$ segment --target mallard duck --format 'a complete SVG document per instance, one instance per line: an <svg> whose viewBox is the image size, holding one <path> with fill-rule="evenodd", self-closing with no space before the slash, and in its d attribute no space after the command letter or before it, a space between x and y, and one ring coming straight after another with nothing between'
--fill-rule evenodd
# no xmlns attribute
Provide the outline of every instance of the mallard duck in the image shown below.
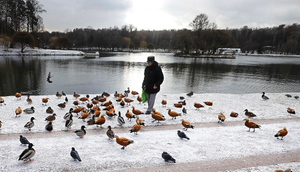
<svg viewBox="0 0 300 172"><path fill-rule="evenodd" d="M68 120L66 120L65 125L65 126L67 129L71 129L71 127L73 123L73 118L72 120L73 115L71 113Z"/></svg>
<svg viewBox="0 0 300 172"><path fill-rule="evenodd" d="M190 97L194 94L192 90L191 92L187 93L186 95Z"/></svg>
<svg viewBox="0 0 300 172"><path fill-rule="evenodd" d="M186 120L182 119L182 125L184 126L183 130L188 130L186 129L190 128L194 129L194 126L189 123L191 122L187 121L184 121Z"/></svg>
<svg viewBox="0 0 300 172"><path fill-rule="evenodd" d="M0 105L4 104L5 105L6 105L4 100L1 96L0 99Z"/></svg>
<svg viewBox="0 0 300 172"><path fill-rule="evenodd" d="M23 110L26 114L33 114L35 112L35 108L33 107L29 107L31 108L27 108Z"/></svg>
<svg viewBox="0 0 300 172"><path fill-rule="evenodd" d="M119 124L119 126L123 126L121 125L125 124L125 120L124 119L121 115L121 114L120 110L118 113L118 117L117 120Z"/></svg>
<svg viewBox="0 0 300 172"><path fill-rule="evenodd" d="M94 125L95 123L95 117L96 116L92 115L92 118L87 121L87 125Z"/></svg>
<svg viewBox="0 0 300 172"><path fill-rule="evenodd" d="M47 122L54 121L56 118L56 114L54 113L53 115L49 115L49 116L45 118L45 121L49 121Z"/></svg>
<svg viewBox="0 0 300 172"><path fill-rule="evenodd" d="M71 108L70 107L69 112L66 113L63 118L66 120L69 120L71 115L72 115L73 108Z"/></svg>
<svg viewBox="0 0 300 172"><path fill-rule="evenodd" d="M58 108L59 106L62 110L63 109L66 107L66 102L65 102L58 104Z"/></svg>
<svg viewBox="0 0 300 172"><path fill-rule="evenodd" d="M220 113L218 117L219 121L217 122L220 123L224 122L226 117L225 116L223 113Z"/></svg>
<svg viewBox="0 0 300 172"><path fill-rule="evenodd" d="M33 117L31 117L30 121L25 124L24 127L29 129L30 132L31 130L31 129L34 125L34 121L32 121L36 119Z"/></svg>
<svg viewBox="0 0 300 172"><path fill-rule="evenodd" d="M119 145L124 146L120 149L125 149L125 147L133 143L135 142L132 140L127 139L127 138L122 137L120 138L116 135L115 134L116 141Z"/></svg>
<svg viewBox="0 0 300 172"><path fill-rule="evenodd" d="M46 113L51 114L55 111L50 107L49 106L46 110Z"/></svg>
<svg viewBox="0 0 300 172"><path fill-rule="evenodd" d="M110 125L109 124L108 129L106 133L109 138L109 139L113 139L115 136L115 134L113 130L112 130Z"/></svg>
<svg viewBox="0 0 300 172"><path fill-rule="evenodd" d="M75 92L73 93L73 97L76 99L80 97L80 95Z"/></svg>
<svg viewBox="0 0 300 172"><path fill-rule="evenodd" d="M30 143L27 139L27 138L21 135L20 134L20 139L19 139L21 143L22 144L27 145L25 144L30 144Z"/></svg>
<svg viewBox="0 0 300 172"><path fill-rule="evenodd" d="M48 131L52 131L53 129L53 125L51 121L45 126L45 129Z"/></svg>
<svg viewBox="0 0 300 172"><path fill-rule="evenodd" d="M81 161L81 159L78 153L73 146L72 149L70 153L71 157L76 161L77 159L80 163Z"/></svg>
<svg viewBox="0 0 300 172"><path fill-rule="evenodd" d="M86 135L86 131L85 128L87 128L83 125L82 125L80 130L76 130L75 133L75 134L81 138L85 137L83 136Z"/></svg>
<svg viewBox="0 0 300 172"><path fill-rule="evenodd" d="M21 112L22 114L22 110L19 106L15 111L16 115L16 117L20 116Z"/></svg>
<svg viewBox="0 0 300 172"><path fill-rule="evenodd" d="M61 98L62 96L63 95L58 92L56 94L57 99L58 98Z"/></svg>
<svg viewBox="0 0 300 172"><path fill-rule="evenodd" d="M29 94L28 93L27 98L26 100L28 104L32 104L32 99L31 99Z"/></svg>
<svg viewBox="0 0 300 172"><path fill-rule="evenodd" d="M244 110L245 112L245 114L248 118L255 117L257 116L255 114L251 112L246 109Z"/></svg>
<svg viewBox="0 0 300 172"><path fill-rule="evenodd" d="M262 92L262 96L261 96L263 100L268 100L269 99L265 94L265 92Z"/></svg>
<svg viewBox="0 0 300 172"><path fill-rule="evenodd" d="M31 143L29 143L28 148L23 151L20 155L18 160L22 160L25 161L30 160L28 161L33 161L33 159L31 159L35 154L35 150L31 147L35 146Z"/></svg>
<svg viewBox="0 0 300 172"><path fill-rule="evenodd" d="M121 107L124 108L125 104L126 103L122 100L120 103Z"/></svg>

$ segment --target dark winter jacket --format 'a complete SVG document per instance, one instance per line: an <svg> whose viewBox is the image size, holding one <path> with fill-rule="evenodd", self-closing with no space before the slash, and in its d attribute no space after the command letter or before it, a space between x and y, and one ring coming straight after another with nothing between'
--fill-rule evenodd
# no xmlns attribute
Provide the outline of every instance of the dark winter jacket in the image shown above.
<svg viewBox="0 0 300 172"><path fill-rule="evenodd" d="M145 68L144 75L144 80L142 86L142 87L148 95L149 94L158 93L160 90L160 86L162 83L164 79L164 76L162 72L161 68L155 60L152 65ZM158 88L154 89L153 90L154 85Z"/></svg>

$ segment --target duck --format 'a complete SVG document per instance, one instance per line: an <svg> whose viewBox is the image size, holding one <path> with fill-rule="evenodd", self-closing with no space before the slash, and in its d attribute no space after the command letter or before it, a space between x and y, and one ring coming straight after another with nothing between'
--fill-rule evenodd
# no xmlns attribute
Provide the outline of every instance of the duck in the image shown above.
<svg viewBox="0 0 300 172"><path fill-rule="evenodd" d="M118 113L118 117L117 120L119 124L119 126L123 126L121 125L125 124L125 120L124 119L121 115L121 114L120 110Z"/></svg>
<svg viewBox="0 0 300 172"><path fill-rule="evenodd" d="M136 91L132 90L131 93L133 95L137 95L140 94Z"/></svg>
<svg viewBox="0 0 300 172"><path fill-rule="evenodd" d="M46 110L46 113L51 114L55 111L50 107L49 106Z"/></svg>
<svg viewBox="0 0 300 172"><path fill-rule="evenodd" d="M96 109L98 110L95 110L94 115L95 117L99 117L101 113L100 109Z"/></svg>
<svg viewBox="0 0 300 172"><path fill-rule="evenodd" d="M83 125L82 124L81 129L75 131L74 133L81 138L82 138L86 135L86 131L85 128L87 128Z"/></svg>
<svg viewBox="0 0 300 172"><path fill-rule="evenodd" d="M109 124L108 129L106 133L106 135L107 135L109 139L113 139L115 136L115 134L113 130L112 130L110 125Z"/></svg>
<svg viewBox="0 0 300 172"><path fill-rule="evenodd" d="M16 117L20 116L21 112L22 114L22 110L19 106L15 111L16 115Z"/></svg>
<svg viewBox="0 0 300 172"><path fill-rule="evenodd" d="M114 108L114 106L112 105L108 105L110 106L105 106L107 107L103 108L103 110L107 110L107 111Z"/></svg>
<svg viewBox="0 0 300 172"><path fill-rule="evenodd" d="M188 130L186 129L190 128L194 129L194 126L190 124L190 122L183 119L182 118L182 123L180 123L184 126L183 130Z"/></svg>
<svg viewBox="0 0 300 172"><path fill-rule="evenodd" d="M130 111L129 113L129 109L128 109L125 115L130 122L131 120L131 118L135 118L135 114L134 116Z"/></svg>
<svg viewBox="0 0 300 172"><path fill-rule="evenodd" d="M119 97L119 93L116 91L115 90L114 97Z"/></svg>
<svg viewBox="0 0 300 172"><path fill-rule="evenodd" d="M121 102L122 101L122 97L120 96L116 98L117 103L118 102Z"/></svg>
<svg viewBox="0 0 300 172"><path fill-rule="evenodd" d="M288 132L286 128L285 126L284 128L278 131L274 136L275 138L276 136L278 140L280 136L282 141L284 139L282 138L288 134Z"/></svg>
<svg viewBox="0 0 300 172"><path fill-rule="evenodd" d="M28 148L23 151L19 156L19 160L18 158L19 162L20 160L25 161L29 161L27 160L32 161L34 160L32 159L31 159L35 154L35 150L31 147L35 146L31 143L29 143L28 146Z"/></svg>
<svg viewBox="0 0 300 172"><path fill-rule="evenodd" d="M166 106L167 104L167 100L162 100L161 102L162 106Z"/></svg>
<svg viewBox="0 0 300 172"><path fill-rule="evenodd" d="M5 105L6 105L4 100L1 96L0 99L0 105L4 104Z"/></svg>
<svg viewBox="0 0 300 172"><path fill-rule="evenodd" d="M169 116L171 116L173 120L175 117L175 120L177 116L181 116L181 114L174 111L171 111L170 107L168 111Z"/></svg>
<svg viewBox="0 0 300 172"><path fill-rule="evenodd" d="M141 126L138 122L137 124L134 124L132 128L132 129L129 130L131 134L132 132L137 135L137 132L140 131L141 127Z"/></svg>
<svg viewBox="0 0 300 172"><path fill-rule="evenodd" d="M45 129L50 132L51 131L53 130L53 125L51 121L45 126Z"/></svg>
<svg viewBox="0 0 300 172"><path fill-rule="evenodd" d="M130 103L134 101L135 100L133 100L129 98L125 98L124 100L129 106L130 104Z"/></svg>
<svg viewBox="0 0 300 172"><path fill-rule="evenodd" d="M65 102L58 104L58 108L59 106L62 110L63 109L66 107L66 102Z"/></svg>
<svg viewBox="0 0 300 172"><path fill-rule="evenodd" d="M291 114L295 114L295 110L291 108L288 107L287 110L288 113Z"/></svg>
<svg viewBox="0 0 300 172"><path fill-rule="evenodd" d="M111 119L112 117L116 116L115 111L114 109L110 109L109 111L106 111L106 115Z"/></svg>
<svg viewBox="0 0 300 172"><path fill-rule="evenodd" d="M139 120L139 116L136 116L136 123L141 125L145 126L144 120L140 119Z"/></svg>
<svg viewBox="0 0 300 172"><path fill-rule="evenodd" d="M212 106L213 104L213 102L209 101L204 101L204 105L205 104L208 106Z"/></svg>
<svg viewBox="0 0 300 172"><path fill-rule="evenodd" d="M134 141L126 138L124 137L120 137L117 135L115 135L116 141L119 145L124 146L120 149L125 149L125 147L133 143L134 143Z"/></svg>
<svg viewBox="0 0 300 172"><path fill-rule="evenodd" d="M245 121L245 126L249 128L248 132L250 132L250 129L253 128L253 132L255 132L255 128L260 128L261 126L253 122L248 119L245 119L246 123Z"/></svg>
<svg viewBox="0 0 300 172"><path fill-rule="evenodd" d="M27 140L27 138L21 135L20 136L20 140L19 138L21 145L23 145L21 144L26 145L31 143Z"/></svg>
<svg viewBox="0 0 300 172"><path fill-rule="evenodd" d="M162 158L163 158L165 162L171 162L176 163L176 161L169 153L165 152L162 153Z"/></svg>
<svg viewBox="0 0 300 172"><path fill-rule="evenodd" d="M76 99L73 103L73 105L78 106L79 105L79 101L77 100Z"/></svg>
<svg viewBox="0 0 300 172"><path fill-rule="evenodd" d="M35 109L32 105L32 107L24 109L23 111L27 114L33 114L35 111Z"/></svg>
<svg viewBox="0 0 300 172"><path fill-rule="evenodd" d="M233 112L233 110L230 114L231 117L238 117L238 113L237 112Z"/></svg>
<svg viewBox="0 0 300 172"><path fill-rule="evenodd" d="M71 150L70 154L71 156L74 160L74 161L79 160L77 161L81 162L81 159L78 153L75 149L76 148L72 147Z"/></svg>
<svg viewBox="0 0 300 172"><path fill-rule="evenodd" d="M224 114L222 113L221 112L218 116L219 121L217 122L219 123L223 123L224 122L226 118Z"/></svg>
<svg viewBox="0 0 300 172"><path fill-rule="evenodd" d="M64 115L63 119L68 120L69 120L71 115L72 115L73 108L70 108L69 111L70 112L68 112Z"/></svg>
<svg viewBox="0 0 300 172"><path fill-rule="evenodd" d="M0 131L2 126L2 121L0 121Z"/></svg>
<svg viewBox="0 0 300 172"><path fill-rule="evenodd" d="M29 129L30 132L31 130L31 129L34 125L34 121L32 121L36 119L33 117L31 117L30 121L25 124L24 127Z"/></svg>
<svg viewBox="0 0 300 172"><path fill-rule="evenodd" d="M126 103L122 100L120 103L121 107L124 108L125 104Z"/></svg>
<svg viewBox="0 0 300 172"><path fill-rule="evenodd" d="M154 107L152 111L154 114L157 114L161 116L163 116L159 111L158 113Z"/></svg>
<svg viewBox="0 0 300 172"><path fill-rule="evenodd" d="M198 103L195 102L194 105L195 108L198 109L204 107L202 104Z"/></svg>
<svg viewBox="0 0 300 172"><path fill-rule="evenodd" d="M128 86L127 90L123 91L128 94L130 93L130 88Z"/></svg>
<svg viewBox="0 0 300 172"><path fill-rule="evenodd" d="M102 96L109 97L111 95L109 93L105 92L104 93L103 91Z"/></svg>
<svg viewBox="0 0 300 172"><path fill-rule="evenodd" d="M194 94L192 90L191 92L187 93L186 95L190 97Z"/></svg>
<svg viewBox="0 0 300 172"><path fill-rule="evenodd" d="M292 172L290 168L287 169L283 171L284 170L276 170L273 172Z"/></svg>
<svg viewBox="0 0 300 172"><path fill-rule="evenodd" d="M45 105L46 106L48 102L49 98L42 98L42 105Z"/></svg>
<svg viewBox="0 0 300 172"><path fill-rule="evenodd" d="M89 113L85 110L87 109L84 109L81 115L78 119L83 119L84 123L85 121L85 120L89 115Z"/></svg>
<svg viewBox="0 0 300 172"><path fill-rule="evenodd" d="M56 94L57 99L58 98L61 98L62 96L63 95L58 92Z"/></svg>
<svg viewBox="0 0 300 172"><path fill-rule="evenodd" d="M17 93L19 92L15 93L15 98L16 96L17 100L20 100L22 95L20 94L22 93Z"/></svg>
<svg viewBox="0 0 300 172"><path fill-rule="evenodd" d="M102 103L106 101L107 100L106 97L101 96L103 97L99 98L99 101Z"/></svg>
<svg viewBox="0 0 300 172"><path fill-rule="evenodd" d="M136 110L134 106L132 106L132 110L133 114L137 115L144 114L144 113L137 109Z"/></svg>
<svg viewBox="0 0 300 172"><path fill-rule="evenodd" d="M27 98L26 100L28 104L32 104L32 99L31 99L29 94L28 93Z"/></svg>
<svg viewBox="0 0 300 172"><path fill-rule="evenodd" d="M261 96L263 100L268 100L269 99L265 94L265 92L262 92L262 96Z"/></svg>
<svg viewBox="0 0 300 172"><path fill-rule="evenodd" d="M102 127L102 126L106 121L105 117L104 116L106 115L103 114L98 118L97 119L95 122L96 125L97 123L97 128L99 124L101 129Z"/></svg>
<svg viewBox="0 0 300 172"><path fill-rule="evenodd" d="M186 136L187 135L183 132L179 130L177 131L177 135L178 135L180 139L185 139L190 140L190 138Z"/></svg>
<svg viewBox="0 0 300 172"><path fill-rule="evenodd" d="M92 99L92 104L94 105L96 105L100 102L98 100L94 99Z"/></svg>
<svg viewBox="0 0 300 172"><path fill-rule="evenodd" d="M165 119L165 117L157 113L151 112L151 115L154 120L151 122L157 121L159 124L159 121L164 121Z"/></svg>
<svg viewBox="0 0 300 172"><path fill-rule="evenodd" d="M71 113L68 120L66 120L65 125L65 126L67 129L71 129L71 127L73 123L73 118L72 120L73 115Z"/></svg>
<svg viewBox="0 0 300 172"><path fill-rule="evenodd" d="M74 91L73 96L76 100L77 99L81 96L75 92Z"/></svg>
<svg viewBox="0 0 300 172"><path fill-rule="evenodd" d="M257 116L253 113L249 111L248 110L248 109L243 110L245 111L245 114L248 118L255 117Z"/></svg>
<svg viewBox="0 0 300 172"><path fill-rule="evenodd" d="M185 106L186 105L186 101L185 100L177 102L180 103Z"/></svg>
<svg viewBox="0 0 300 172"><path fill-rule="evenodd" d="M86 97L82 97L79 99L82 103L85 103L90 100Z"/></svg>
<svg viewBox="0 0 300 172"><path fill-rule="evenodd" d="M49 116L45 118L45 121L51 122L55 120L56 118L56 114L54 113L53 115L49 115Z"/></svg>
<svg viewBox="0 0 300 172"><path fill-rule="evenodd" d="M92 118L87 121L87 125L94 125L95 123L95 117L96 116L92 115Z"/></svg>
<svg viewBox="0 0 300 172"><path fill-rule="evenodd" d="M84 110L84 107L77 107L79 108L75 108L72 112L72 113L76 113L78 117L78 113L79 113Z"/></svg>
<svg viewBox="0 0 300 172"><path fill-rule="evenodd" d="M100 105L102 106L106 106L106 107L113 104L112 103L110 100L107 102L105 102Z"/></svg>
<svg viewBox="0 0 300 172"><path fill-rule="evenodd" d="M140 105L142 101L142 98L139 96L138 95L137 100L139 103Z"/></svg>
<svg viewBox="0 0 300 172"><path fill-rule="evenodd" d="M182 103L174 103L174 106L178 108L182 108Z"/></svg>

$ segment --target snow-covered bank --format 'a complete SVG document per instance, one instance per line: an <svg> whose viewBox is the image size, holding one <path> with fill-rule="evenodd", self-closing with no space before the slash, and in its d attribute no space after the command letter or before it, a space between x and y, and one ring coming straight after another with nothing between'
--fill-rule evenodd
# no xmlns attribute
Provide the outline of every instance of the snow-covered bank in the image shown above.
<svg viewBox="0 0 300 172"><path fill-rule="evenodd" d="M26 48L22 54L20 51L20 49L12 48L11 48L7 51L2 50L4 49L0 49L0 56L84 56L85 54L85 53L81 51L71 50L61 50L47 49L43 49L33 48L35 49L30 48Z"/></svg>
<svg viewBox="0 0 300 172"><path fill-rule="evenodd" d="M279 154L291 152L300 152L299 143L300 127L298 121L278 122L270 124L265 124L254 132L248 132L243 122L245 108L258 116L251 120L262 119L277 119L298 118L299 106L299 99L285 97L285 93L267 93L269 100L262 100L261 94L194 94L191 98L184 94L157 94L155 109L166 117L166 120L159 123L153 122L151 115L140 115L140 119L145 120L146 126L180 124L182 118L192 123L211 122L217 123L217 117L220 112L226 115L226 121L240 121L241 125L235 126L225 126L221 124L217 127L189 129L186 133L191 140L180 140L177 135L177 131L183 128L151 131L142 130L136 135L128 132L115 134L134 140L134 143L123 150L114 140L109 140L103 132L107 130L107 126L111 125L114 129L119 128L117 118L108 119L105 115L106 121L101 130L94 125L89 126L74 114L72 130L60 135L49 136L49 132L45 129L47 115L46 110L50 105L57 115L56 119L53 123L55 132L65 130L63 116L71 107L76 108L72 103L75 99L71 94L67 95L69 101L63 110L56 105L65 101L65 97L58 98L54 95L47 95L31 96L33 103L29 105L24 94L20 100L13 96L2 97L7 105L0 105L0 119L3 123L0 132L0 160L1 164L0 171L80 171L106 171L166 165L161 156L162 151L167 151L175 158L177 163L215 161L223 159L240 158L250 156ZM23 162L17 161L18 156L27 146L20 146L18 134L14 137L8 136L12 133L19 133L27 137L35 146L36 154L33 162ZM130 94L129 97L135 101L128 106L121 107L113 95L107 97L107 101L112 101L116 111L120 111L126 122L124 127L132 127L135 123L135 119L128 121L125 117L125 111L132 110L132 106L142 111L146 111L146 105L138 103L135 96ZM168 108L181 113L182 108L175 108L173 104L178 102L180 96L185 97L187 113L172 120L167 112ZM32 106L36 108L34 114L21 113L20 117L15 117L15 109L20 106L23 110ZM81 163L74 162L70 156L71 147L75 147L83 160ZM282 140L278 140L274 136L282 127L287 127L289 134ZM87 135L82 139L75 135L74 130L79 129L81 125L87 126ZM35 125L30 132L24 128L25 123L29 121L32 116L36 118ZM289 115L286 110L288 106L296 110L296 115ZM193 106L196 101L203 104L203 108L197 109ZM233 111L238 112L239 116L235 119L228 115ZM46 106L41 104L44 97L49 97L49 101ZM203 101L213 101L213 106L204 105ZM159 103L164 99L168 101L166 107ZM102 131L97 134L92 134L91 129ZM105 114L102 105L100 114ZM278 169L274 167L264 167L273 170ZM294 96L300 93L289 93ZM87 106L83 102L79 106ZM92 98L97 95L88 95ZM87 94L81 94L82 98ZM294 167L300 167L297 163ZM297 170L292 168L293 172Z"/></svg>

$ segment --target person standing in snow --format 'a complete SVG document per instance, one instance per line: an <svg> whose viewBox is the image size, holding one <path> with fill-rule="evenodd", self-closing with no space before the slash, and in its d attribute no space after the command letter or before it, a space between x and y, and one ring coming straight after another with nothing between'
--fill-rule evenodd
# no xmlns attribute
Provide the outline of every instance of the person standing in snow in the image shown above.
<svg viewBox="0 0 300 172"><path fill-rule="evenodd" d="M147 59L148 66L145 68L144 75L144 79L142 85L143 90L147 93L147 97L148 107L146 113L146 114L150 114L153 110L153 108L155 101L156 94L160 91L160 86L163 82L164 78L164 76L162 72L161 67L159 66L157 61L155 61L155 57L154 56L150 56Z"/></svg>

